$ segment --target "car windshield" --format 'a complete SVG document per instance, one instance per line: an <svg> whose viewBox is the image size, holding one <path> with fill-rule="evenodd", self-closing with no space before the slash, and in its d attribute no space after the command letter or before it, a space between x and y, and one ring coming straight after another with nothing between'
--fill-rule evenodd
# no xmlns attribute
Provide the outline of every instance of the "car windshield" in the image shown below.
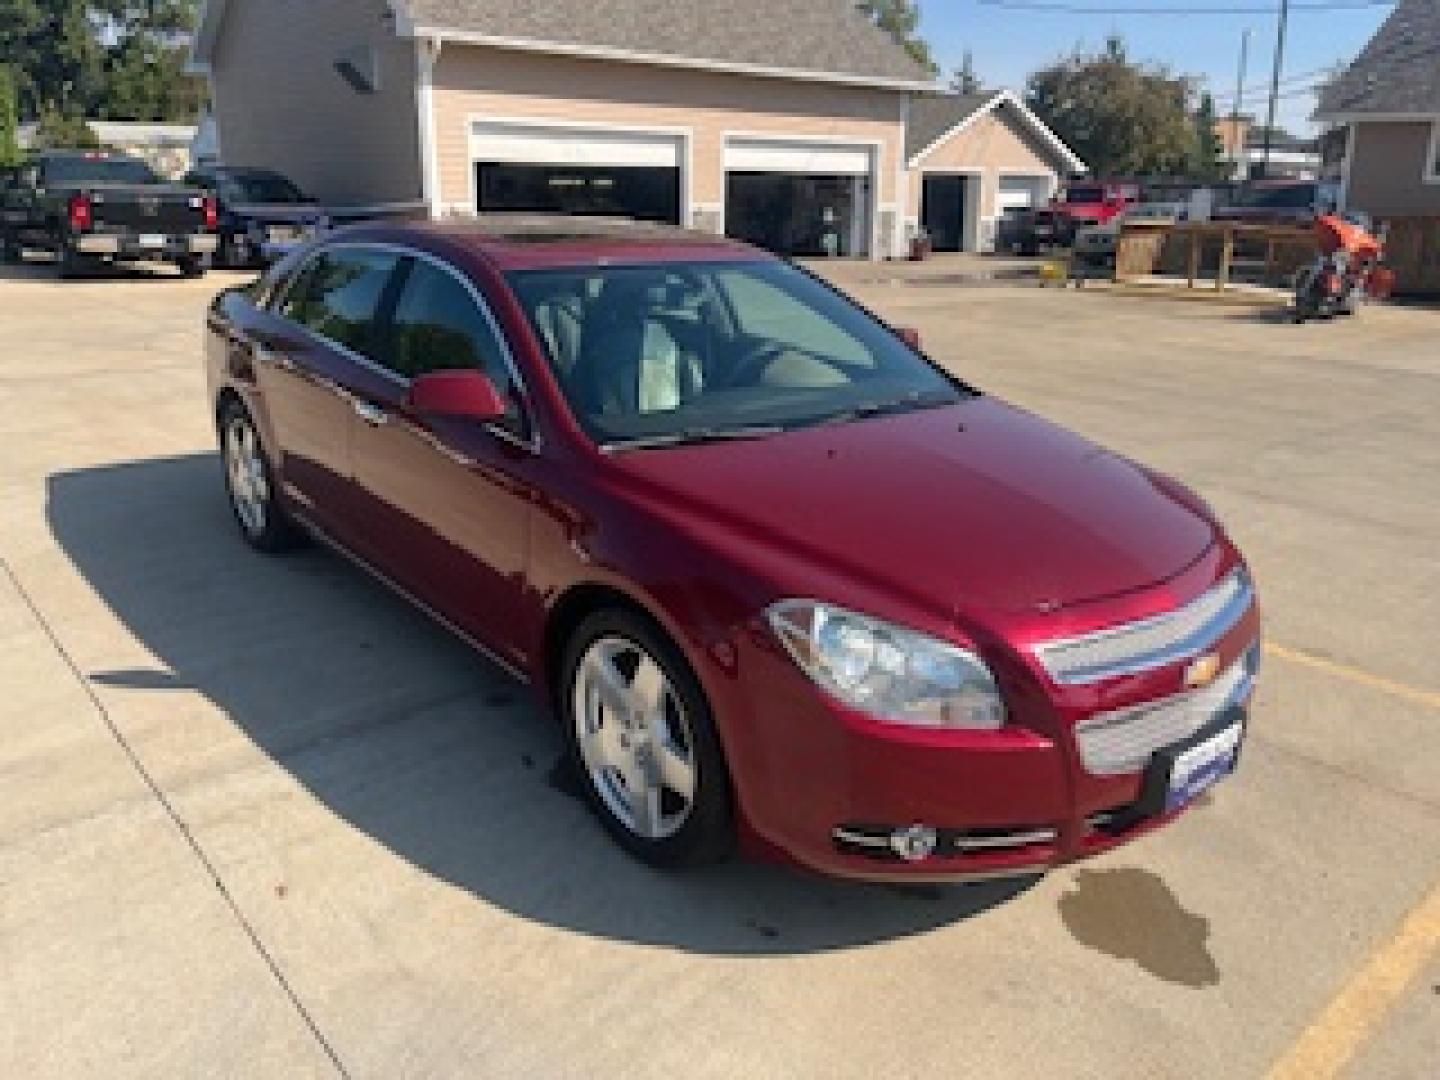
<svg viewBox="0 0 1440 1080"><path fill-rule="evenodd" d="M751 262L682 262L644 265L604 265L511 272L509 280L546 350L550 364L579 422L597 442L615 447L769 434L773 431L955 403L975 392L944 375L885 326L806 273L786 263L768 260Z"/></svg>
<svg viewBox="0 0 1440 1080"><path fill-rule="evenodd" d="M238 204L250 203L273 204L300 203L306 201L305 195L286 177L276 172L258 171L223 173L217 177L219 192L227 203Z"/></svg>
<svg viewBox="0 0 1440 1080"><path fill-rule="evenodd" d="M161 182L149 164L133 158L78 155L73 157L59 157L48 160L44 167L46 184L53 187L92 186L154 185Z"/></svg>
<svg viewBox="0 0 1440 1080"><path fill-rule="evenodd" d="M1073 187L1065 190L1063 201L1067 203L1092 204L1105 202L1105 194L1103 189L1098 187Z"/></svg>

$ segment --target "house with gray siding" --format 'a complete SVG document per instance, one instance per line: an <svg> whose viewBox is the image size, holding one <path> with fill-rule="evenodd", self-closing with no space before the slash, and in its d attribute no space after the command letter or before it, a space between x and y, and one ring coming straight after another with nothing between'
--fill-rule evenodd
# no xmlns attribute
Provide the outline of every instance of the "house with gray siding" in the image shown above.
<svg viewBox="0 0 1440 1080"><path fill-rule="evenodd" d="M1440 216L1440 0L1402 0L1348 70L1323 92L1315 119L1346 129L1346 147L1341 172L1343 205L1383 219Z"/></svg>

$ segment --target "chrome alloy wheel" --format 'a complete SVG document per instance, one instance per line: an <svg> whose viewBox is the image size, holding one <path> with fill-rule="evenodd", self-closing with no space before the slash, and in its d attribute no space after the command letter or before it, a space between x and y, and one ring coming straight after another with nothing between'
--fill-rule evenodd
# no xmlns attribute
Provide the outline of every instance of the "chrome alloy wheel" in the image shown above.
<svg viewBox="0 0 1440 1080"><path fill-rule="evenodd" d="M622 636L600 637L587 648L576 667L572 686L574 723L582 760L596 791L612 816L632 834L651 841L667 838L683 827L693 808L696 779L694 738L680 697L657 661L640 645Z"/></svg>
<svg viewBox="0 0 1440 1080"><path fill-rule="evenodd" d="M270 489L257 435L249 419L241 415L234 415L227 421L223 442L227 484L233 508L243 527L250 536L257 536L264 532L268 519L270 499Z"/></svg>

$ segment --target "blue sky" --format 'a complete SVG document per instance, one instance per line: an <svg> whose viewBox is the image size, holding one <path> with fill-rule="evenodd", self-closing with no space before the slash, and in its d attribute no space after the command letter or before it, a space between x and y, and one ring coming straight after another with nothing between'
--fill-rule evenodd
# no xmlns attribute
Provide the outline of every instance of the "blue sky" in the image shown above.
<svg viewBox="0 0 1440 1080"><path fill-rule="evenodd" d="M1133 58L1163 63L1178 73L1206 78L1223 111L1228 111L1234 92L1241 33L1247 25L1252 31L1244 110L1263 118L1275 44L1277 17L1273 14L1153 16L1020 12L982 5L975 0L919 0L923 31L947 77L968 47L973 52L975 68L988 87L1022 87L1029 72L1079 45L1092 52L1112 30L1125 37ZM1338 61L1350 61L1392 10L1387 6L1342 11L1291 11L1282 92L1292 94L1278 101L1280 122L1299 135L1310 130L1308 117L1314 98L1305 90L1314 77L1301 77ZM1201 7L1205 6L1279 8L1269 0L1066 0L1075 6Z"/></svg>

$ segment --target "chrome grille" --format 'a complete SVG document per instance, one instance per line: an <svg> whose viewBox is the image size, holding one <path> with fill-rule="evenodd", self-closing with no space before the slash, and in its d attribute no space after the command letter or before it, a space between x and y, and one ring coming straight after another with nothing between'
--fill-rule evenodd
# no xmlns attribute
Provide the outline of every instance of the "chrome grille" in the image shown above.
<svg viewBox="0 0 1440 1080"><path fill-rule="evenodd" d="M1034 654L1052 678L1061 685L1078 685L1154 669L1204 651L1231 630L1251 608L1255 596L1247 574L1239 568L1201 596L1173 612L1072 638L1035 645Z"/></svg>
<svg viewBox="0 0 1440 1080"><path fill-rule="evenodd" d="M1075 735L1082 762L1088 773L1101 776L1127 774L1142 771L1154 751L1191 736L1225 709L1244 701L1253 688L1259 660L1258 642L1209 686L1200 690L1092 716L1076 724Z"/></svg>

